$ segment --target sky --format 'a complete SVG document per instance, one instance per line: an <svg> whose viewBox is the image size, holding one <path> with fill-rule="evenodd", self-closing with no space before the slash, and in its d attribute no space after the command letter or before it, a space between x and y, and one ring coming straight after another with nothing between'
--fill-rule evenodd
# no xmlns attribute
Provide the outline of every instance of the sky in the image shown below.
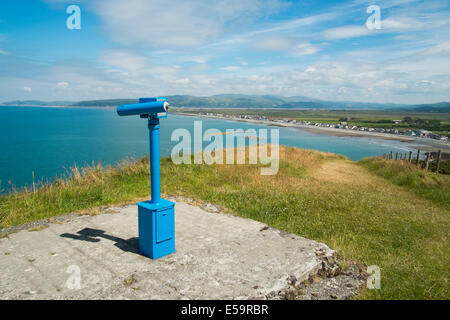
<svg viewBox="0 0 450 320"><path fill-rule="evenodd" d="M251 0L80 0L1 0L0 5L0 101L37 99L46 101L61 100L77 101L84 100L186 94L200 96L219 94L268 94L288 96L305 96L324 100L404 103L408 104L450 101L450 1L442 0L319 1ZM68 29L67 22L74 12L66 10L71 4L80 7L80 28ZM379 7L379 11L367 10L374 5ZM379 21L374 17L378 11L380 15Z"/></svg>

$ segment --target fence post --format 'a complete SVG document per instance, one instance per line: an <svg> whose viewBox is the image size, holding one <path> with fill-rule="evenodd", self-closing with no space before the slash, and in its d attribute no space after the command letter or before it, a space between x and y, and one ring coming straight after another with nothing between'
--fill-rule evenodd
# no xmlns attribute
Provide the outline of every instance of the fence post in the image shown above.
<svg viewBox="0 0 450 320"><path fill-rule="evenodd" d="M409 151L409 162L413 161L412 160L412 151Z"/></svg>
<svg viewBox="0 0 450 320"><path fill-rule="evenodd" d="M441 158L441 150L438 150L436 167L436 173L439 173L440 162Z"/></svg>
<svg viewBox="0 0 450 320"><path fill-rule="evenodd" d="M395 160L398 160L398 152L396 152Z"/></svg>
<svg viewBox="0 0 450 320"><path fill-rule="evenodd" d="M393 153L391 150L390 155L390 160L394 159L393 158Z"/></svg>
<svg viewBox="0 0 450 320"><path fill-rule="evenodd" d="M428 171L429 165L430 156L431 152L427 152L426 155L426 159L425 170Z"/></svg>
<svg viewBox="0 0 450 320"><path fill-rule="evenodd" d="M420 157L420 148L417 152L416 165L420 164L419 163Z"/></svg>

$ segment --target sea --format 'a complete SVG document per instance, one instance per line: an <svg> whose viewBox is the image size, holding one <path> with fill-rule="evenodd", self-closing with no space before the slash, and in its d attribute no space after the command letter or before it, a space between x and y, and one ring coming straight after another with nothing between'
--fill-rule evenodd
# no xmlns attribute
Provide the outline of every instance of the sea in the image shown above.
<svg viewBox="0 0 450 320"><path fill-rule="evenodd" d="M123 158L136 159L148 154L149 148L148 128L145 120L137 116L119 117L113 108L68 108L0 106L0 193L7 193L40 182L50 182L57 178L66 176L70 167L76 166L80 167L100 163L104 165L115 165ZM234 121L169 114L167 118L161 119L160 140L160 148L161 156L170 156L172 148L180 141L171 141L172 132L177 129L187 129L194 137L194 121L201 121L203 131L214 128L224 132L228 129L263 129L268 129L270 138L270 129L279 129L279 144L340 154L356 161L365 157L381 155L390 152L407 152L412 150L406 142L362 137L339 137L313 133L297 128L278 127Z"/></svg>

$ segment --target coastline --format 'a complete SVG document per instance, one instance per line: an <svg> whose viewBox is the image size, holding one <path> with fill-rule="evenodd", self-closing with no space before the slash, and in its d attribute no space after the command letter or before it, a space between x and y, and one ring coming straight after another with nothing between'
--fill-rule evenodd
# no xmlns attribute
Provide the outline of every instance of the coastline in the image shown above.
<svg viewBox="0 0 450 320"><path fill-rule="evenodd" d="M300 129L310 133L340 137L357 137L399 141L405 143L410 143L409 147L417 150L419 149L423 151L438 151L439 149L450 154L450 143L440 142L440 141L427 138L398 136L393 134L376 132L361 131L357 131L349 129L343 129L324 127L313 126L298 124L284 123L266 120L244 119L235 119L222 116L204 115L195 113L181 112L172 109L173 114L201 118L207 118L224 120L236 122L242 122L260 124L270 126L284 127ZM13 106L5 105L0 105L0 107L23 107L58 108L94 109L107 109L105 110L115 109L115 106L66 106L56 105L52 106L28 105Z"/></svg>
<svg viewBox="0 0 450 320"><path fill-rule="evenodd" d="M393 134L376 132L360 131L356 131L349 129L343 129L323 127L318 127L299 124L283 123L265 120L245 119L234 119L221 116L215 116L173 111L173 114L203 118L219 119L237 122L242 122L260 124L271 126L294 128L300 129L311 133L341 137L358 137L399 141L405 143L411 143L408 147L425 151L434 151L441 150L446 152L450 152L450 143L441 142L426 138L397 136Z"/></svg>

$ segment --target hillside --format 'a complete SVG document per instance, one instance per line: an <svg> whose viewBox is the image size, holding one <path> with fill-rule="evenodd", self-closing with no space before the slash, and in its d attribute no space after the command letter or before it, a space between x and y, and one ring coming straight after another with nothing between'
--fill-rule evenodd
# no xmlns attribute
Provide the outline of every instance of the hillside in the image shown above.
<svg viewBox="0 0 450 320"><path fill-rule="evenodd" d="M137 99L106 99L102 100L94 100L82 101L75 103L71 104L71 106L93 107L115 107L119 106L117 105L138 103L140 101Z"/></svg>
<svg viewBox="0 0 450 320"><path fill-rule="evenodd" d="M419 112L423 112L440 113L450 113L450 102L440 102L442 103L430 104L426 104L416 105L412 107L412 110Z"/></svg>
<svg viewBox="0 0 450 320"><path fill-rule="evenodd" d="M285 147L280 147L280 170L276 176L260 176L260 165L174 165L169 158L161 160L162 191L166 194L179 195L225 207L227 212L262 222L270 226L325 243L339 253L341 266L345 268L349 261L357 261L366 265L378 265L381 269L381 289L364 291L360 298L367 299L448 299L448 265L450 214L449 206L450 176L440 175L425 172L408 163L389 161L373 158L356 163L338 155ZM80 171L74 167L71 179L44 186L34 192L30 191L0 197L0 226L4 227L62 214L110 204L132 203L149 195L149 167L148 157L136 162L123 162L118 168L104 168L97 166Z"/></svg>

